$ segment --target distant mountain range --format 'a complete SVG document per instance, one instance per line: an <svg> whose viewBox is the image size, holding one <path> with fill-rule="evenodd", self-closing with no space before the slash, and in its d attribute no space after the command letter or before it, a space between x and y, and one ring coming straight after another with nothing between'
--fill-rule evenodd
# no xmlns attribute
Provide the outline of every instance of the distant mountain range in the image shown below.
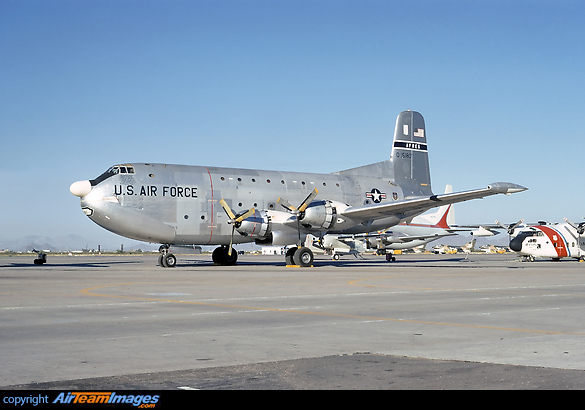
<svg viewBox="0 0 585 410"><path fill-rule="evenodd" d="M79 251L85 249L92 249L97 251L97 245L95 240L90 240L75 234L55 237L32 235L12 239L0 238L0 250L6 249L17 252L25 252L33 249L40 250L47 250L55 252L74 251ZM124 251L131 251L139 249L146 251L151 251L158 250L160 245L141 242L123 238L121 238L118 244L105 243L100 245L100 251L115 251L120 250L122 242L124 245ZM427 249L440 244L456 246L460 246L470 241L472 237L468 235L456 235L458 236L446 237L432 242L427 245ZM505 233L494 237L482 238L477 238L476 248L487 244L503 246L508 246L509 237ZM247 245L237 245L236 248L241 247Z"/></svg>
<svg viewBox="0 0 585 410"><path fill-rule="evenodd" d="M55 252L70 251L74 251L86 249L93 249L97 251L97 245L93 245L96 241L91 241L78 235L71 234L66 236L50 237L46 236L30 235L18 238L6 239L8 238L0 238L0 249L4 250L6 249L17 252L25 252L33 249L40 250L47 250ZM140 249L144 251L149 250L157 250L160 246L156 244L150 244L129 240L122 240L121 243L124 243L124 251L130 251ZM99 250L106 251L115 251L120 249L121 245L116 245L102 244Z"/></svg>

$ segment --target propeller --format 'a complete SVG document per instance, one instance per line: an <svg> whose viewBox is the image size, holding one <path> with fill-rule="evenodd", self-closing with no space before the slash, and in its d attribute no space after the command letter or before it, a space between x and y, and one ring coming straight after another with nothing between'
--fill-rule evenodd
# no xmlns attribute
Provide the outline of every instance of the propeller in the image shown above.
<svg viewBox="0 0 585 410"><path fill-rule="evenodd" d="M498 221L496 219L496 224L497 224L504 229L506 229L508 233L510 236L514 234L515 229L522 224L524 220L522 218L521 220L513 224L506 226L502 224Z"/></svg>
<svg viewBox="0 0 585 410"><path fill-rule="evenodd" d="M570 221L566 218L563 219L572 227L576 230L579 236L584 234L585 232L585 222L582 222L577 225Z"/></svg>
<svg viewBox="0 0 585 410"><path fill-rule="evenodd" d="M317 195L319 190L313 189L311 192L299 206L298 208L290 204L286 199L280 198L276 201L282 206L290 212L298 216L302 219L302 214Z"/></svg>
<svg viewBox="0 0 585 410"><path fill-rule="evenodd" d="M220 203L226 213L230 219L227 223L232 224L232 229L229 248L228 251L228 256L232 257L231 256L232 251L233 237L235 229L239 227L242 221L246 219L255 213L255 208L253 207L247 211L240 213L236 215L227 204L225 200L221 198Z"/></svg>
<svg viewBox="0 0 585 410"><path fill-rule="evenodd" d="M318 191L315 187L311 192L303 201L298 207L295 207L289 203L286 199L280 198L276 201L278 203L294 215L298 216L297 217L297 228L298 232L299 244L301 243L300 220L302 220L304 216L304 212L313 200L318 194Z"/></svg>

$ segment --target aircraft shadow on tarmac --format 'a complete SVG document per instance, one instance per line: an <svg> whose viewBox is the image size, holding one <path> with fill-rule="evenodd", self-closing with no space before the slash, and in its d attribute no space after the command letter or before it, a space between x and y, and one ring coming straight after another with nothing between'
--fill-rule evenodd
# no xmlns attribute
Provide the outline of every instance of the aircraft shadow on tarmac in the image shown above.
<svg viewBox="0 0 585 410"><path fill-rule="evenodd" d="M416 264L451 263L465 261L466 257L455 257L447 259L440 258L413 260L402 260L398 259L392 263L383 259L343 259L335 261L328 259L315 259L313 263L313 268L322 267L331 267L335 266L346 267L388 266L390 268L397 265ZM246 261L239 260L236 266L262 266L285 267L284 262L273 260L258 261L260 260ZM190 260L185 259L177 261L177 267L187 267L192 266L196 267L209 266L214 266L213 262L209 260ZM229 266L222 266L229 269Z"/></svg>
<svg viewBox="0 0 585 410"><path fill-rule="evenodd" d="M44 265L36 265L31 262L0 264L0 268L30 268L35 267L41 270L48 268L55 267L63 267L86 268L109 268L115 265L129 264L133 264L140 263L139 261L110 261L96 262L82 262L78 263L74 262L70 263L52 263L48 262Z"/></svg>
<svg viewBox="0 0 585 410"><path fill-rule="evenodd" d="M398 259L392 263L381 258L379 259L343 259L336 261L329 259L314 259L313 268L324 267L333 267L333 266L346 267L388 266L388 268L401 265L409 265L416 264L427 265L440 262L445 263L452 263L466 261L465 257L455 257L446 259L444 258L420 259ZM0 264L0 268L31 268L35 267L39 270L56 267L67 268L107 268L118 266L145 263L143 260L134 260L126 261L108 260L106 261L79 262L73 261L70 263L52 263L49 261L44 265L35 265L31 262L23 262ZM275 260L256 260L239 260L236 266L262 266L285 267L284 262ZM176 267L180 268L214 266L214 264L211 260L195 259L178 259Z"/></svg>

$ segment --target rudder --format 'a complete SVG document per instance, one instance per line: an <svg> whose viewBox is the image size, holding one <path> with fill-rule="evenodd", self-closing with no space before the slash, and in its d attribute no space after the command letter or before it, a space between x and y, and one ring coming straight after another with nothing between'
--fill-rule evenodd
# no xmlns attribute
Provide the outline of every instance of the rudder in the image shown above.
<svg viewBox="0 0 585 410"><path fill-rule="evenodd" d="M402 187L405 196L409 196L432 195L425 124L423 116L419 112L407 110L400 113L397 118L392 150L391 159L393 165L394 179L396 183Z"/></svg>

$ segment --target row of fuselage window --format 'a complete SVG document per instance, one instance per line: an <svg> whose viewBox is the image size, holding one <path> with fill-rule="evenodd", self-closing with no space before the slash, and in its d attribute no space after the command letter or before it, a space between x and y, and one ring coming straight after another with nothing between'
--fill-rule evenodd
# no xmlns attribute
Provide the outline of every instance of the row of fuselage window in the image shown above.
<svg viewBox="0 0 585 410"><path fill-rule="evenodd" d="M235 178L232 177L226 178L222 176L220 179L221 181L232 180ZM272 183L272 179L266 179L266 183ZM238 182L242 182L242 178L238 177L236 179ZM258 181L254 178L251 178L251 183L252 181L254 183ZM305 181L301 181L301 185L305 186L306 182ZM281 184L286 184L285 180L280 180ZM323 186L327 186L327 182L323 182L322 184ZM340 183L336 183L335 185L336 187L340 187ZM293 183L298 183L298 181L294 180L293 179ZM310 184L314 185L316 183L312 182Z"/></svg>

